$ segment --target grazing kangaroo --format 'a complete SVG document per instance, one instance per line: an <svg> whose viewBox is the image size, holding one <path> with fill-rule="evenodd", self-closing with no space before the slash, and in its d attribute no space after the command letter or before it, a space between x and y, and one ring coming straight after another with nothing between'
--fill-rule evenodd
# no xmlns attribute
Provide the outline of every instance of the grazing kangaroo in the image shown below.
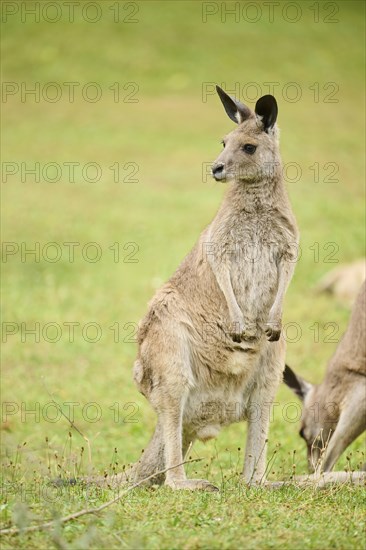
<svg viewBox="0 0 366 550"><path fill-rule="evenodd" d="M284 381L300 398L304 402L302 414L302 423L300 434L306 441L308 452L309 470L329 472L343 452L366 428L366 282L359 292L354 305L348 327L333 356L328 364L324 381L318 386L310 384L296 374L286 365L284 376Z"/></svg>
<svg viewBox="0 0 366 550"><path fill-rule="evenodd" d="M224 149L212 166L213 177L218 181L230 180L230 187L216 216L172 277L156 294L150 303L148 312L139 325L138 335L139 351L134 367L134 379L141 393L148 399L158 416L155 433L139 461L128 473L130 480L135 482L166 468L170 468L166 475L153 480L175 489L191 489L218 490L206 480L186 478L183 461L188 448L196 439L204 441L216 436L222 426L247 419L249 424L243 476L247 482L261 482L264 478L266 462L266 446L269 423L269 410L284 369L285 343L281 335L281 321L284 296L293 273L297 257L298 231L283 183L276 122L278 104L273 96L267 95L259 99L253 111L217 87L218 94L228 115L239 126L223 139Z"/></svg>

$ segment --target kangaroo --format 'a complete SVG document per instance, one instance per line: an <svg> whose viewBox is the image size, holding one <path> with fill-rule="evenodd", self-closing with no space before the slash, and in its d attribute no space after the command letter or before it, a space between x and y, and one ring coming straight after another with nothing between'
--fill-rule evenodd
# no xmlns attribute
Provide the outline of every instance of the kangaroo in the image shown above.
<svg viewBox="0 0 366 550"><path fill-rule="evenodd" d="M264 478L266 463L266 446L269 423L269 409L282 376L285 362L285 343L281 333L281 322L284 297L295 267L298 244L298 230L283 183L276 119L278 110L275 98L268 94L257 101L254 111L217 87L217 92L228 115L238 126L223 139L224 148L212 166L212 175L218 182L230 181L226 196L214 219L202 233L198 241L170 279L156 294L138 328L138 356L133 368L135 382L139 390L148 400L157 414L157 425L152 439L139 460L128 473L129 480L136 482L159 471L170 468L166 474L154 479L154 483L164 483L173 489L205 490L213 491L218 489L206 480L186 478L183 462L186 451L196 439L205 441L217 435L221 427L247 419L249 424L243 475L247 483L260 483ZM259 408L259 414L250 414L253 408Z"/></svg>
<svg viewBox="0 0 366 550"><path fill-rule="evenodd" d="M284 373L284 381L303 402L302 421L300 436L305 439L307 446L309 471L330 472L343 451L366 429L366 285L365 281L359 292L353 307L348 327L327 367L325 378L321 384L313 385L297 375L286 365Z"/></svg>

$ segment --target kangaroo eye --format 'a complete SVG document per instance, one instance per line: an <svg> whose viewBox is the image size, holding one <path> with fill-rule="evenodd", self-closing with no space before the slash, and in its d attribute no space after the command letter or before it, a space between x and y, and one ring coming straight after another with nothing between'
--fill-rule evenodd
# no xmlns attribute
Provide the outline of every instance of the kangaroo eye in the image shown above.
<svg viewBox="0 0 366 550"><path fill-rule="evenodd" d="M254 151L255 153L257 147L255 145L251 144L245 144L243 147L243 151L249 154L254 154Z"/></svg>
<svg viewBox="0 0 366 550"><path fill-rule="evenodd" d="M304 430L304 428L302 428L299 432L300 438L301 436L304 440L305 439Z"/></svg>
<svg viewBox="0 0 366 550"><path fill-rule="evenodd" d="M224 149L225 147L225 143L222 139L221 143L223 146Z"/></svg>

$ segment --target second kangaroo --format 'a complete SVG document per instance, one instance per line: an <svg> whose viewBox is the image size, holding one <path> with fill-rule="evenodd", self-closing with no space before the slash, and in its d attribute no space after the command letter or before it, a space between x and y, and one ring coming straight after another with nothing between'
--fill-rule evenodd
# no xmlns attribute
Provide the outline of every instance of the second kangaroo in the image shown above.
<svg viewBox="0 0 366 550"><path fill-rule="evenodd" d="M218 94L228 115L238 126L223 139L224 149L213 164L212 173L216 181L230 181L230 187L216 216L171 278L156 294L150 303L147 314L140 323L138 333L139 352L134 367L134 379L141 393L148 399L158 416L155 433L140 459L129 471L129 480L138 481L161 470L170 468L166 474L154 477L154 483L164 483L174 489L194 489L216 490L215 486L205 480L186 478L183 462L186 451L196 439L205 440L216 436L222 426L243 420L249 421L243 476L248 483L261 483L265 478L267 440L270 408L285 365L285 343L281 333L281 321L284 295L291 279L297 258L298 230L283 183L277 125L277 104L274 96L266 95L259 99L253 111L217 87Z"/></svg>
<svg viewBox="0 0 366 550"><path fill-rule="evenodd" d="M364 282L355 301L348 327L328 365L325 377L322 383L318 385L313 385L294 373L290 367L286 366L284 374L284 381L296 394L303 401L302 422L300 434L307 443L309 470L318 472L330 472L342 453L356 438L366 430L366 282Z"/></svg>

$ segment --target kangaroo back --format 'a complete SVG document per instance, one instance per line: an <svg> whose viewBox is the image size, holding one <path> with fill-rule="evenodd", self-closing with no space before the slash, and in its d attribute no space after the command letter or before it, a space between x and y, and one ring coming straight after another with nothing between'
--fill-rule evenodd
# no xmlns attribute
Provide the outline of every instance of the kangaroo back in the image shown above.
<svg viewBox="0 0 366 550"><path fill-rule="evenodd" d="M352 310L350 321L346 331L341 341L338 346L336 351L329 364L327 371L327 375L331 375L333 371L346 369L350 371L355 371L360 373L366 375L366 280L362 286L358 294Z"/></svg>

